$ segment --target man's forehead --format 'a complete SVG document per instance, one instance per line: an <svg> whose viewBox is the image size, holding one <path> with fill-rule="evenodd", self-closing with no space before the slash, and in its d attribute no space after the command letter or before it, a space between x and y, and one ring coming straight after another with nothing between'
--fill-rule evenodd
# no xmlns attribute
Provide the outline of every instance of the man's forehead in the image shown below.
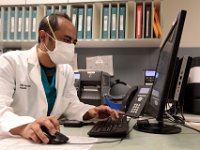
<svg viewBox="0 0 200 150"><path fill-rule="evenodd" d="M61 33L62 35L63 33L63 36L67 37L76 38L76 29L72 23L70 22L72 21L70 21L65 18L63 18L59 17L58 22L58 27L57 31Z"/></svg>

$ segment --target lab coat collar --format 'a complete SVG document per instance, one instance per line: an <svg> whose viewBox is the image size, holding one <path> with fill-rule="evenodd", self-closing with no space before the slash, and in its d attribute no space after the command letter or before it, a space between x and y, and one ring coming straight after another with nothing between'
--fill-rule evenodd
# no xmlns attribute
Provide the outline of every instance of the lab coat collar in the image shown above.
<svg viewBox="0 0 200 150"><path fill-rule="evenodd" d="M44 97L42 99L46 100L45 104L47 101L44 90L41 79L41 75L40 66L37 54L37 45L36 45L31 49L30 50L30 54L29 52L28 60L29 74L31 79L37 86L41 92L39 92L43 94L40 96ZM65 86L66 80L65 71L64 73L65 68L63 68L68 66L66 65L57 65L56 68L56 86L55 84L57 91L57 96L53 109L51 113L54 114L55 114L56 110L55 111L56 105L60 105L59 104L62 99L63 93Z"/></svg>
<svg viewBox="0 0 200 150"><path fill-rule="evenodd" d="M47 105L47 102L44 90L41 80L41 74L39 62L37 54L37 45L35 45L35 46L31 48L28 54L28 59L27 57L28 61L27 59L28 63L28 68L30 79L36 84L36 88L37 86L40 92L37 93L40 94L40 98L41 96L43 100L46 100L45 102Z"/></svg>

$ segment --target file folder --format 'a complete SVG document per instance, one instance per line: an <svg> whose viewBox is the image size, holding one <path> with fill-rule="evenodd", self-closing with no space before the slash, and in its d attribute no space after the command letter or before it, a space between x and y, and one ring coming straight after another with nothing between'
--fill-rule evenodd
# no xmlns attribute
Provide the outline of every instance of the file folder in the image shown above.
<svg viewBox="0 0 200 150"><path fill-rule="evenodd" d="M29 7L26 7L25 10L25 20L24 24L25 22L24 27L24 39L27 40L28 40L29 36L29 10L30 12Z"/></svg>
<svg viewBox="0 0 200 150"><path fill-rule="evenodd" d="M52 10L51 6L47 6L46 9L46 14L47 16L51 14L52 14Z"/></svg>
<svg viewBox="0 0 200 150"><path fill-rule="evenodd" d="M87 10L87 15L86 19L87 17L86 24L86 39L91 39L92 37L92 23L93 19L92 21L93 15L93 10L92 6L90 7L88 7Z"/></svg>
<svg viewBox="0 0 200 150"><path fill-rule="evenodd" d="M111 27L110 25L111 29L110 27L111 31L111 39L116 39L117 37L117 6L112 6L111 9Z"/></svg>
<svg viewBox="0 0 200 150"><path fill-rule="evenodd" d="M84 35L84 8L80 8L82 7L78 8L78 34L77 38L79 39L83 39Z"/></svg>
<svg viewBox="0 0 200 150"><path fill-rule="evenodd" d="M33 7L32 12L32 20L31 18L32 24L31 37L32 40L36 40L36 32L37 28L36 30L37 26L36 20L37 12L37 8L35 7Z"/></svg>
<svg viewBox="0 0 200 150"><path fill-rule="evenodd" d="M119 27L118 38L120 39L124 39L125 37L125 30L126 16L126 6L124 5L122 6L120 6L119 11Z"/></svg>
<svg viewBox="0 0 200 150"><path fill-rule="evenodd" d="M78 8L74 7L72 9L72 22L76 28L77 30L77 18L78 12Z"/></svg>
<svg viewBox="0 0 200 150"><path fill-rule="evenodd" d="M151 28L152 24L152 20L151 22L152 18L151 20L152 13L152 9L150 8L152 8L151 4L146 4L145 7L145 16L144 31L144 38L151 38L151 30L152 26Z"/></svg>
<svg viewBox="0 0 200 150"><path fill-rule="evenodd" d="M134 37L138 38L142 38L142 31L143 17L143 4L141 3L137 3L136 6L136 36Z"/></svg>
<svg viewBox="0 0 200 150"><path fill-rule="evenodd" d="M107 5L103 7L103 19L102 24L103 22L102 27L102 37L103 39L107 39L108 38L108 34L109 20L109 5L108 7Z"/></svg>
<svg viewBox="0 0 200 150"><path fill-rule="evenodd" d="M10 17L10 40L14 40L15 28L15 8L13 7L11 8Z"/></svg>
<svg viewBox="0 0 200 150"><path fill-rule="evenodd" d="M22 7L18 8L17 22L17 40L21 40L22 34L22 8L20 8Z"/></svg>

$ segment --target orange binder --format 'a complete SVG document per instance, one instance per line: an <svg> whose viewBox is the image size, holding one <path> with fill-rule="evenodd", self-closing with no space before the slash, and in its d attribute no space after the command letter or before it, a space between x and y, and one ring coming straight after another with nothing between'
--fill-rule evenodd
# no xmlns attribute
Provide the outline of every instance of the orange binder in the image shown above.
<svg viewBox="0 0 200 150"><path fill-rule="evenodd" d="M161 26L160 25L160 21L156 10L154 7L154 20L153 25L154 33L156 37L156 38L160 38L162 35Z"/></svg>

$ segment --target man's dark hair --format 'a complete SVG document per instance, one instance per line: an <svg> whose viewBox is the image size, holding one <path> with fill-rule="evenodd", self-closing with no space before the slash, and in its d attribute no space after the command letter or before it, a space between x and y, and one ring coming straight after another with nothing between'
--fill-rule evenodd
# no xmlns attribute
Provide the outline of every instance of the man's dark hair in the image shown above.
<svg viewBox="0 0 200 150"><path fill-rule="evenodd" d="M54 31L58 30L58 17L62 17L70 21L71 21L71 19L67 14L61 13L55 13L57 14L53 14L49 15L49 22L51 26L53 31L56 32ZM49 27L46 16L41 20L41 21L39 25L38 33L41 29L42 30L46 31L49 35L53 36L50 28ZM38 43L40 43L40 38L38 34Z"/></svg>

